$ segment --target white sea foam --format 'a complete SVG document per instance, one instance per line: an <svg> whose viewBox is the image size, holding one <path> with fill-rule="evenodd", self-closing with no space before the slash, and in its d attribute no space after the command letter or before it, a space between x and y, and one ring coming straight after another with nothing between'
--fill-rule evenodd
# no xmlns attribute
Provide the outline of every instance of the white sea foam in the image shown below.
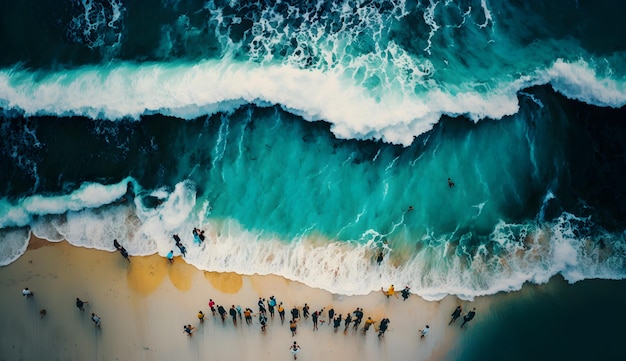
<svg viewBox="0 0 626 361"><path fill-rule="evenodd" d="M83 183L80 188L68 195L48 196L38 195L30 196L20 200L18 203L11 202L5 199L0 200L0 229L11 227L22 227L28 225L34 216L39 216L55 214L61 214L71 211L79 211L83 209L94 208L113 202L119 199L126 193L128 178L116 184L108 185L104 185L97 183Z"/></svg>
<svg viewBox="0 0 626 361"><path fill-rule="evenodd" d="M579 100L593 105L604 106L619 108L626 104L626 79L623 78L616 80L610 76L611 74L604 75L598 74L594 68L587 61L581 60L572 63L559 59L553 65L546 73L550 83L554 89L569 98Z"/></svg>
<svg viewBox="0 0 626 361"><path fill-rule="evenodd" d="M519 290L525 282L544 283L558 273L572 283L587 278L626 278L623 262L626 251L626 242L623 235L603 234L604 244L577 234L577 229L586 227L591 220L565 213L552 224L508 224L501 221L490 235L490 242L472 250L449 244L448 234L434 240L430 234L421 241L433 241L415 254L402 255L400 250L386 248L386 258L379 267L374 260L380 246L371 236L368 241L335 241L310 231L290 239L283 239L280 235L246 229L233 219L204 218L209 203L197 199L194 185L186 180L170 190L161 189L157 192L163 201L157 208L144 208L138 195L133 204L123 203L105 204L98 208L86 208L94 200L89 200L78 210L70 210L76 196L57 200L62 205L53 210L68 209L63 214L32 217L28 223L32 232L39 237L55 241L67 239L72 245L114 251L112 240L117 238L131 255L166 254L171 250L179 254L171 235L179 234L188 251L185 261L202 270L251 274L275 274L336 293L349 295L370 293L392 284L398 287L409 285L414 292L429 300L437 300L451 293L465 299L506 291ZM25 252L29 229L25 227L1 230L2 246L0 264L8 264ZM194 244L191 230L198 225L205 230L206 240L201 244ZM126 180L110 188L125 188ZM86 193L83 189L74 193Z"/></svg>
<svg viewBox="0 0 626 361"><path fill-rule="evenodd" d="M484 93L474 90L452 92L436 86L421 95L390 92L379 97L372 97L365 88L342 76L341 71L302 70L286 65L262 66L255 64L223 60L189 64L141 64L117 63L99 67L87 67L56 73L39 73L16 69L0 70L0 102L7 108L20 109L26 114L78 115L94 118L118 119L125 118L139 119L141 115L159 113L188 119L221 111L229 111L249 102L263 106L278 104L310 121L323 120L332 123L332 132L340 138L377 139L407 145L417 136L431 129L444 113L453 116L466 115L476 121L485 118L498 119L518 112L517 92L521 89L538 84L551 83L555 89L567 96L597 105L619 107L626 104L626 81L597 76L590 64L583 61L573 63L557 60L551 68L525 76Z"/></svg>

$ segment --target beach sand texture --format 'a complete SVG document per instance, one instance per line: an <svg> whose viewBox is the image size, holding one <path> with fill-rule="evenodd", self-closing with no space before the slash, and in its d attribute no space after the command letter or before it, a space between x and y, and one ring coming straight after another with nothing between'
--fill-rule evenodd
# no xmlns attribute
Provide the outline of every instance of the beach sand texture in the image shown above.
<svg viewBox="0 0 626 361"><path fill-rule="evenodd" d="M470 331L473 325L464 329L447 325L450 313L460 301L453 297L447 297L438 302L427 302L414 295L405 301L394 297L386 298L380 291L364 296L347 296L336 295L276 276L243 276L236 274L199 271L178 258L170 265L165 258L157 256L133 257L131 264L116 253L74 247L64 242L54 243L33 239L26 254L10 265L0 269L0 284L3 296L3 306L0 310L0 324L3 336L0 340L0 360L292 360L289 347L295 339L302 348L298 360L441 360L451 350L457 341ZM380 339L373 328L365 335L351 329L344 335L343 323L336 334L327 322L319 324L319 330L314 332L311 319L299 321L296 337L292 337L288 325L289 312L294 305L301 309L306 302L312 311L324 308L323 320L327 321L327 310L331 307L344 316L359 306L378 323L384 316L391 321L386 335ZM228 310L232 304L258 311L258 297L268 298L272 295L285 305L287 321L282 326L278 314L269 321L266 333L262 333L257 315L250 326L239 320L236 328L229 317L223 324L218 316L213 317L207 304L210 298ZM482 298L473 303L461 302L466 307L488 308L488 298ZM102 326L97 329L89 317L93 311L102 318ZM428 323L431 329L426 339L420 340L418 330ZM193 337L183 335L183 327L186 323L196 327ZM34 292L33 299L25 299L20 292L26 286ZM89 302L81 312L75 305L76 297ZM206 321L201 325L196 316L200 309L206 314ZM46 317L41 318L38 311L47 309Z"/></svg>

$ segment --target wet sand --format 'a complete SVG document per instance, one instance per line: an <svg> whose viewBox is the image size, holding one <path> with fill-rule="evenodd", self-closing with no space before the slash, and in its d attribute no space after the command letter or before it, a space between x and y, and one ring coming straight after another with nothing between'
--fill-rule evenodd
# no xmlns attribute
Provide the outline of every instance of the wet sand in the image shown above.
<svg viewBox="0 0 626 361"><path fill-rule="evenodd" d="M402 296L386 298L381 291L363 296L348 296L336 295L273 275L244 276L232 273L202 272L187 264L179 257L171 264L160 256L132 257L129 264L120 254L74 247L64 242L54 243L33 239L27 252L15 262L0 269L0 287L4 304L0 311L0 360L174 360L292 360L289 347L295 339L302 348L297 360L445 360L462 339L472 332L495 297L484 297L470 303L449 296L438 302L428 302L415 295L403 302ZM327 309L333 308L344 316L358 307L378 323L384 316L391 321L386 335L380 339L373 328L365 335L351 329L344 334L342 325L336 334L327 322L319 324L319 331L313 331L312 320L300 319L296 337L292 337L286 320L282 326L278 314L268 322L267 332L262 333L256 314L250 327L240 320L235 328L229 317L223 324L218 316L213 317L207 304L210 298L228 310L232 304L258 311L258 297L268 298L273 295L285 306L287 319L292 306L300 308L307 302L312 312L324 308L323 320L327 321ZM476 306L478 315L468 328L460 329L461 318L454 326L447 326L450 314L459 302L466 310ZM428 323L432 329L425 339L420 340L418 331ZM101 328L96 328L90 318L92 311L102 317ZM184 324L192 324L196 329L192 338L183 334ZM31 299L26 299L20 294L23 287L29 287L36 295ZM81 312L75 305L76 297L89 302ZM200 309L206 314L206 321L201 325L196 315ZM47 316L40 318L39 309L47 309ZM396 285L399 292L403 285Z"/></svg>

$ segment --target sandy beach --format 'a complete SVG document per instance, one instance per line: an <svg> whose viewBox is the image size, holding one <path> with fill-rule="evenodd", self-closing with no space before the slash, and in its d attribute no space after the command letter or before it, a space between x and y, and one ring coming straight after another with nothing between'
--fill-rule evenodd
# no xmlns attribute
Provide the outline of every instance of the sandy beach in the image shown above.
<svg viewBox="0 0 626 361"><path fill-rule="evenodd" d="M71 246L65 242L51 243L33 238L27 252L13 264L0 269L0 286L3 296L3 306L0 310L0 323L3 336L0 341L0 360L7 360L236 360L286 360L293 359L288 347L296 340L301 347L298 360L441 360L480 320L479 316L463 330L459 328L461 319L453 326L447 326L449 315L459 302L466 310L475 306L479 315L489 302L487 297L471 303L448 297L438 302L428 302L414 295L403 301L401 296L386 298L381 291L364 296L346 296L336 295L276 276L242 276L237 274L201 272L177 257L172 264L160 256L132 257L130 264L119 254ZM374 328L365 335L350 328L345 335L343 323L336 334L328 323L319 323L319 331L313 331L312 319L300 319L296 336L292 338L287 319L283 325L277 315L269 320L267 330L262 334L256 314L250 327L240 320L235 327L229 317L223 324L218 316L212 316L208 304L209 298L229 309L231 305L249 307L258 314L258 297L268 298L272 295L285 306L286 314L295 306L301 309L306 302L312 311L324 308L322 320L328 321L327 310L331 308L344 315L360 307L364 309L365 318L370 317L378 323L384 316L391 321L386 336L379 338ZM96 328L89 316L94 312L102 318L101 328ZM185 336L183 328L187 323L197 328L192 337ZM432 331L421 341L418 333L427 323ZM34 298L26 299L20 291L27 286L34 292ZM81 312L75 304L76 297L88 302ZM207 315L204 323L200 324L196 314L201 310ZM39 312L46 308L47 314L41 319Z"/></svg>

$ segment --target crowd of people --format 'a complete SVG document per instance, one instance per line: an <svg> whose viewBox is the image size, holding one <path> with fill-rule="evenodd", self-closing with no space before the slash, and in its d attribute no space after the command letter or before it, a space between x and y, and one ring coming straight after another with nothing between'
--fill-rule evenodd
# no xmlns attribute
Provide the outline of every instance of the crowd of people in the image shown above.
<svg viewBox="0 0 626 361"><path fill-rule="evenodd" d="M306 302L302 307L294 306L290 309L287 325L293 338L297 335L299 325L307 323L311 319L310 325L313 331L319 331L319 325L326 324L332 328L334 332L342 331L345 335L350 331L366 335L373 325L378 337L383 338L391 322L386 316L377 321L370 316L366 317L363 308L358 307L350 312L337 312L333 307L314 309L311 313L311 308ZM256 307L259 310L254 312L252 308L239 305L231 305L227 312L228 306L217 304L213 299L209 299L208 306L213 316L219 316L222 323L226 325L227 319L231 320L234 327L238 327L238 321L249 326L253 325L253 317L257 317L261 333L267 332L268 326L268 318L274 320L277 312L281 327L285 322L285 308L282 302L278 302L273 294L268 299L259 297ZM451 315L451 319L448 325L452 325L462 315L462 308L459 304ZM463 317L462 328L475 317L475 307ZM183 325L183 333L191 337L196 329L190 324ZM430 325L425 325L418 334L423 340L430 330ZM383 292L386 297L397 296L392 284L389 290ZM205 322L205 313L201 310L196 314L200 324ZM408 285L401 293L406 301L409 290Z"/></svg>

